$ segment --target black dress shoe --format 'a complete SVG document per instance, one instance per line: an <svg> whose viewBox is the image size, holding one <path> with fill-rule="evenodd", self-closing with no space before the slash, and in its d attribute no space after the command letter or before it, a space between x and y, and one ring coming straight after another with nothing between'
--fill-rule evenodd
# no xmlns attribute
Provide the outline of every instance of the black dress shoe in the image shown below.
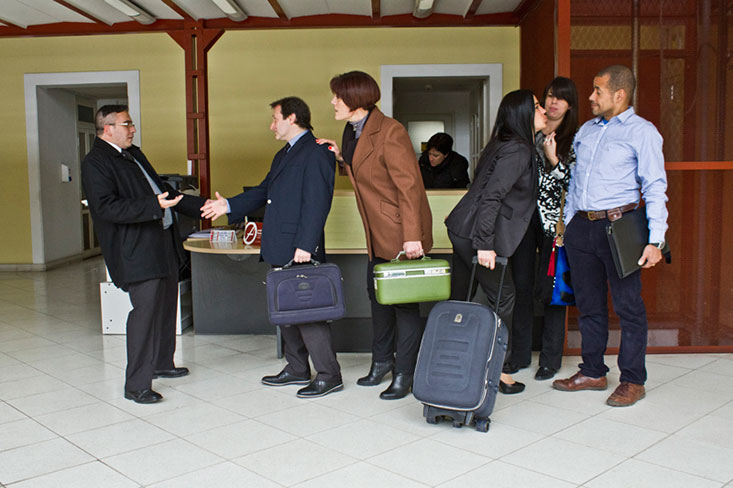
<svg viewBox="0 0 733 488"><path fill-rule="evenodd" d="M392 382L388 388L380 394L380 398L386 400L390 400L403 398L409 394L413 383L413 375L404 373L394 373Z"/></svg>
<svg viewBox="0 0 733 488"><path fill-rule="evenodd" d="M539 381L545 380L553 378L557 371L556 369L544 366L540 366L535 375L535 379Z"/></svg>
<svg viewBox="0 0 733 488"><path fill-rule="evenodd" d="M127 399L133 400L134 402L142 404L150 404L155 403L163 399L162 395L150 389L142 389L144 390L130 391L125 391L124 396Z"/></svg>
<svg viewBox="0 0 733 488"><path fill-rule="evenodd" d="M500 380L499 391L504 394L516 394L522 392L525 388L525 384L517 381L511 384L506 383Z"/></svg>
<svg viewBox="0 0 733 488"><path fill-rule="evenodd" d="M303 385L308 385L311 381L309 375L305 376L301 376L295 375L283 369L278 375L270 376L264 376L261 380L262 383L269 386Z"/></svg>
<svg viewBox="0 0 733 488"><path fill-rule="evenodd" d="M375 386L380 384L386 374L393 371L394 361L378 361L376 362L372 362L369 373L365 376L358 379L357 384L361 386Z"/></svg>
<svg viewBox="0 0 733 488"><path fill-rule="evenodd" d="M530 364L518 365L517 364L510 362L506 363L505 363L502 369L502 373L509 374L515 374L521 369L527 368Z"/></svg>
<svg viewBox="0 0 733 488"><path fill-rule="evenodd" d="M297 397L304 398L314 398L321 397L333 392L343 390L343 383L341 380L329 381L315 379L307 387L300 389L297 393Z"/></svg>
<svg viewBox="0 0 733 488"><path fill-rule="evenodd" d="M176 367L166 370L158 370L154 371L153 378L176 378L185 376L189 374L189 369L185 367Z"/></svg>

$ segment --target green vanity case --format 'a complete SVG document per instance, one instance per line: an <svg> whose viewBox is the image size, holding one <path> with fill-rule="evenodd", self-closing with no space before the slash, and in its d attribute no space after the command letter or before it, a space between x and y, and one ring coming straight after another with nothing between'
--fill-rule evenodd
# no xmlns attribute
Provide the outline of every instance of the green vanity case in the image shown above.
<svg viewBox="0 0 733 488"><path fill-rule="evenodd" d="M374 285L377 302L385 305L436 301L445 300L450 297L450 266L447 260L425 257L414 260L401 260L397 258L387 263L381 263L374 266Z"/></svg>

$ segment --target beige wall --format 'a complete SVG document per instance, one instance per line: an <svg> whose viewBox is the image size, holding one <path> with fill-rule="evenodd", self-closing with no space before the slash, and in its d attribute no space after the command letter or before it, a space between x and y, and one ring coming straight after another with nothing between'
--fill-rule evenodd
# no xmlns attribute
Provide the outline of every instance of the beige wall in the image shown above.
<svg viewBox="0 0 733 488"><path fill-rule="evenodd" d="M269 101L292 94L304 98L311 106L316 135L339 140L344 124L333 120L328 82L333 75L355 69L369 72L379 81L381 64L468 63L502 63L504 67L503 85L505 92L519 88L519 29L511 27L472 27L468 28L402 28L241 31L228 31L209 52L209 82L212 188L227 196L238 193L243 185L255 185L264 177L274 154L280 146L269 131L270 116ZM0 204L5 210L6 230L0 252L0 264L22 264L32 262L23 83L24 73L126 70L140 70L141 120L137 121L141 131L143 149L159 172L186 172L185 92L182 49L165 33L112 36L0 39L0 94L3 110L0 120L0 145L3 149L2 170L4 189L0 194ZM337 187L348 188L348 182L339 177Z"/></svg>

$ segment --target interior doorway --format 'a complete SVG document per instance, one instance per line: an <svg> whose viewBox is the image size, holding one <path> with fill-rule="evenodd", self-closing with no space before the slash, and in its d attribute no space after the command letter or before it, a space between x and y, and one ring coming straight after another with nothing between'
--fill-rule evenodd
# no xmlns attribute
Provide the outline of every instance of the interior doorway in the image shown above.
<svg viewBox="0 0 733 488"><path fill-rule="evenodd" d="M481 151L488 140L502 95L502 64L437 64L433 65L383 65L381 72L382 94L382 112L400 121L408 129L416 154L421 153L428 138L436 132L446 132L454 138L453 150L466 157L470 164L469 174L472 175Z"/></svg>
<svg viewBox="0 0 733 488"><path fill-rule="evenodd" d="M96 108L107 103L127 103L134 120L139 120L139 73L135 71L117 72L47 73L25 74L26 123L33 266L41 270L58 263L98 253L90 218L80 202L84 199L82 192L80 163L90 148L95 136L93 118ZM135 134L134 144L140 145L140 131Z"/></svg>

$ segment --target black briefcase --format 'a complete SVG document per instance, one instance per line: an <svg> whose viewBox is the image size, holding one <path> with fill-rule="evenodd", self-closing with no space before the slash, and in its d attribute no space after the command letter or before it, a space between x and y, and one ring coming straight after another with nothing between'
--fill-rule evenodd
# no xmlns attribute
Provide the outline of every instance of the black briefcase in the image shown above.
<svg viewBox="0 0 733 488"><path fill-rule="evenodd" d="M343 279L339 268L336 264L328 263L321 264L312 260L310 264L294 265L292 261L281 268L274 268L267 273L266 280L269 319L272 324L280 326L315 322L336 320L342 318L345 314L345 306L343 296Z"/></svg>
<svg viewBox="0 0 733 488"><path fill-rule="evenodd" d="M618 275L623 279L642 267L638 263L648 242L649 235L648 222L645 206L632 211L624 213L622 217L608 224L606 230L613 259ZM662 252L669 263L669 247L666 243Z"/></svg>

